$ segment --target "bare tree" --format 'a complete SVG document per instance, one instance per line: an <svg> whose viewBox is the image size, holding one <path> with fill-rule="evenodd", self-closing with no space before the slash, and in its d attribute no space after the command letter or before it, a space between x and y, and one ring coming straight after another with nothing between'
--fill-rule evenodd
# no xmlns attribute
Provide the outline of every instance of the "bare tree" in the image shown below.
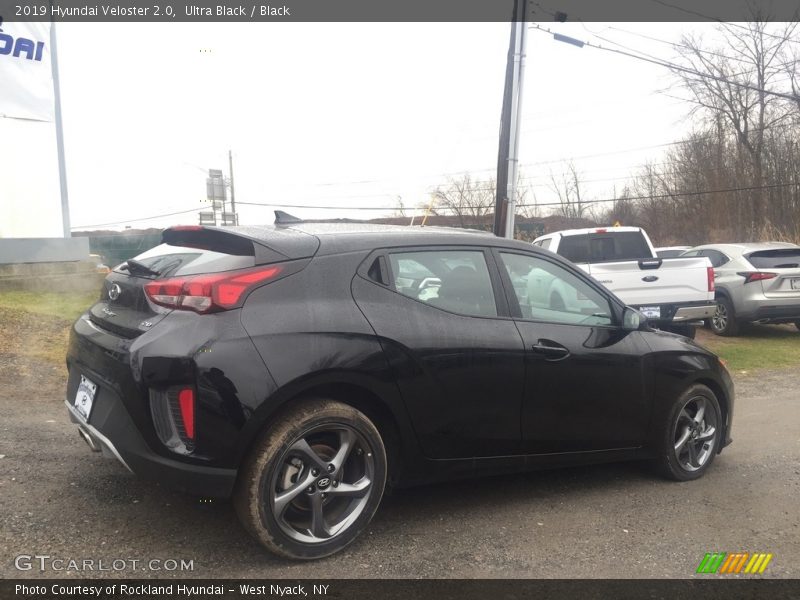
<svg viewBox="0 0 800 600"><path fill-rule="evenodd" d="M550 176L551 182L550 187L556 195L560 204L555 210L556 214L568 218L584 218L587 207L582 197L581 183L578 171L573 162L570 161L567 166L567 171L562 173L559 178L551 171Z"/></svg>
<svg viewBox="0 0 800 600"><path fill-rule="evenodd" d="M794 22L771 26L763 14L753 11L753 20L743 25L734 23L720 25L718 29L724 39L724 46L711 49L706 47L700 39L686 35L678 49L685 65L700 75L678 70L674 71L689 93L689 99L695 106L692 112L707 118L709 123L726 126L735 136L738 151L746 157L751 191L749 204L750 228L754 229L764 207L764 153L766 136L771 129L786 119L798 109L783 99L768 92L780 75L785 74L786 65L791 59L790 45L798 23Z"/></svg>
<svg viewBox="0 0 800 600"><path fill-rule="evenodd" d="M434 199L434 206L437 215L443 212L451 213L458 217L461 226L465 227L483 219L494 211L494 202L495 182L492 178L485 180L473 179L469 173L465 173L460 179L449 179L448 183L444 186L437 187L433 193Z"/></svg>

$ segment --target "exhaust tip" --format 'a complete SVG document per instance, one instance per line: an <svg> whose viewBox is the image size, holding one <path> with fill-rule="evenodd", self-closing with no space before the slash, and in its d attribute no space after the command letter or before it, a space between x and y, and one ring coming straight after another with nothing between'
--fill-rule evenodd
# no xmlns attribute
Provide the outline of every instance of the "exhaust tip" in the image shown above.
<svg viewBox="0 0 800 600"><path fill-rule="evenodd" d="M84 430L79 428L78 431L80 436L88 445L92 452L100 452L101 449L89 434L84 431Z"/></svg>

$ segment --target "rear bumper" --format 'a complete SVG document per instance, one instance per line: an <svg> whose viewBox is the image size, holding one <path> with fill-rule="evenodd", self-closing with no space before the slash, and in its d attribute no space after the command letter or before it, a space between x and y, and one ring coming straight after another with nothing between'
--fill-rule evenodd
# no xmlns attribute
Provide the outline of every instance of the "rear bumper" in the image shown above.
<svg viewBox="0 0 800 600"><path fill-rule="evenodd" d="M736 315L744 320L775 323L790 322L800 320L800 302L792 305L766 305L759 306L749 314Z"/></svg>
<svg viewBox="0 0 800 600"><path fill-rule="evenodd" d="M229 469L188 464L166 458L153 453L139 434L121 402L107 402L93 409L90 418L91 423L83 420L69 401L65 400L70 420L78 426L82 436L92 450L99 450L106 456L115 459L130 471L141 477L157 481L173 489L200 496L227 497L231 495L237 474L236 469Z"/></svg>
<svg viewBox="0 0 800 600"><path fill-rule="evenodd" d="M663 305L654 304L651 306L659 306L661 315L660 318L648 319L652 322L657 323L687 323L707 319L712 317L716 309L716 304L707 302L698 302L698 303L675 305L669 304ZM635 305L636 308L646 305Z"/></svg>
<svg viewBox="0 0 800 600"><path fill-rule="evenodd" d="M676 310L672 320L674 322L686 322L706 319L712 317L716 308L716 304L709 304L705 305L680 307Z"/></svg>

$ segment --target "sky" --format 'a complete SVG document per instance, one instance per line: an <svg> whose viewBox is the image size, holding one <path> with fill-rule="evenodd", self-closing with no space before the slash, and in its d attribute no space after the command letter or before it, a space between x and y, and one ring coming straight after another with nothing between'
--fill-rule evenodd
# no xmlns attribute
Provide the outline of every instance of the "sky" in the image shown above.
<svg viewBox="0 0 800 600"><path fill-rule="evenodd" d="M242 225L273 222L272 209L285 205L345 208L283 208L302 218L367 218L390 215L400 200L408 209L426 205L434 188L469 171L474 179L487 179L495 174L509 23L385 23L93 24L63 23L57 30L71 224L75 229L160 227L198 221L195 211L206 208L205 172L211 167L228 171L228 149L233 153L237 207ZM548 180L565 172L569 159L575 163L589 198L611 198L647 160L658 160L669 142L676 141L693 127L673 74L661 67L585 47L580 48L552 40L553 35L530 29L523 96L520 157L523 180L540 204L557 200ZM668 60L675 58L674 48L641 35L676 41L689 30L712 36L713 26L694 23L545 23L541 25L576 38L608 45L600 36ZM52 170L39 167L28 176L52 178Z"/></svg>

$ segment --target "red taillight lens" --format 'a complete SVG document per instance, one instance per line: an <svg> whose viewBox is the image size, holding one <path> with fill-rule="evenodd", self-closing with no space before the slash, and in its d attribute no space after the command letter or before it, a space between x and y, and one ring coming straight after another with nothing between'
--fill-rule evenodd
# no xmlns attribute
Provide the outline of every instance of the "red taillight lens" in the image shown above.
<svg viewBox="0 0 800 600"><path fill-rule="evenodd" d="M246 294L256 286L267 282L278 276L283 269L279 264L229 273L198 275L155 281L145 284L144 289L149 299L156 304L176 309L191 310L200 313L206 313L238 307Z"/></svg>
<svg viewBox="0 0 800 600"><path fill-rule="evenodd" d="M758 281L768 280L777 277L778 273L764 272L738 272L737 274L745 278L745 284Z"/></svg>
<svg viewBox="0 0 800 600"><path fill-rule="evenodd" d="M707 272L708 292L715 292L715 273L713 267L707 267Z"/></svg>
<svg viewBox="0 0 800 600"><path fill-rule="evenodd" d="M178 400L181 418L186 435L190 440L194 440L194 425L195 399L194 390L191 388L184 388L179 391Z"/></svg>

